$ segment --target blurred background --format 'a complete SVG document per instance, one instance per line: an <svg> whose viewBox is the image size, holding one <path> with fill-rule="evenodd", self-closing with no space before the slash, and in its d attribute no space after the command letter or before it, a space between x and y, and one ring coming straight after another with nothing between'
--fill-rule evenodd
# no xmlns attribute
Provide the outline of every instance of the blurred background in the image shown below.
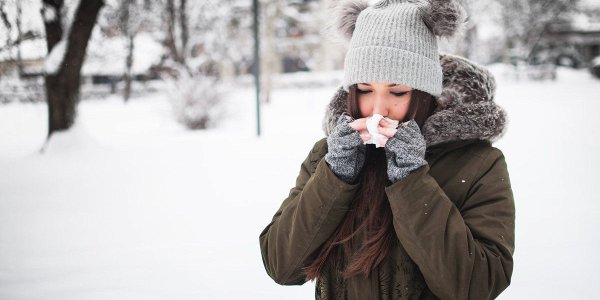
<svg viewBox="0 0 600 300"><path fill-rule="evenodd" d="M297 287L281 287L266 276L257 239L295 182L301 164L315 142L324 136L321 126L325 108L341 83L346 43L333 29L331 7L340 0L122 0L0 0L0 299L314 299L314 282ZM600 142L600 6L599 0L461 0L470 18L463 31L452 39L440 41L441 52L464 56L490 68L499 84L495 101L508 112L508 131L494 146L505 152L517 208L515 266L511 285L499 299L597 299L596 285L600 282L600 211L598 181Z"/></svg>

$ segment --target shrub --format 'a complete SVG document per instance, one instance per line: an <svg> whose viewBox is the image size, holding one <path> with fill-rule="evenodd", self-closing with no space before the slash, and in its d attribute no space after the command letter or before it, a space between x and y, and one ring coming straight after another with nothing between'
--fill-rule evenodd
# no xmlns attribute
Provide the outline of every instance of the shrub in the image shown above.
<svg viewBox="0 0 600 300"><path fill-rule="evenodd" d="M199 74L190 75L188 71L179 71L177 77L172 77L167 79L168 85L168 99L171 104L176 120L189 129L204 129L214 127L217 123L224 115L223 97L224 93L222 87L217 79Z"/></svg>

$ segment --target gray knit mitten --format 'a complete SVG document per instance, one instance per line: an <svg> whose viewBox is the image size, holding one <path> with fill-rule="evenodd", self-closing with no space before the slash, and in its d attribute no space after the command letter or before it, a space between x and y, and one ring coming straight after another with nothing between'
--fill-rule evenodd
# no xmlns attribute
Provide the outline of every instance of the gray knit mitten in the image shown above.
<svg viewBox="0 0 600 300"><path fill-rule="evenodd" d="M395 135L388 140L385 145L387 160L387 172L389 180L393 183L405 178L411 172L428 163L424 158L426 150L426 142L416 122L412 120L405 123L401 123Z"/></svg>
<svg viewBox="0 0 600 300"><path fill-rule="evenodd" d="M327 138L328 152L324 158L329 165L333 173L337 175L342 180L347 183L354 183L356 180L364 164L365 158L366 147L363 142L358 131L348 125L354 120L346 114L342 114L338 119L336 126Z"/></svg>

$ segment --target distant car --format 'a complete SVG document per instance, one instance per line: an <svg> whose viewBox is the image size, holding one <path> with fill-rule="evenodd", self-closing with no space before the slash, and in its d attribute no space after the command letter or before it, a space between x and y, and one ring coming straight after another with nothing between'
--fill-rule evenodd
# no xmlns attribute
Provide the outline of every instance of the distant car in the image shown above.
<svg viewBox="0 0 600 300"><path fill-rule="evenodd" d="M592 60L590 68L590 71L595 77L600 78L600 56L597 56Z"/></svg>

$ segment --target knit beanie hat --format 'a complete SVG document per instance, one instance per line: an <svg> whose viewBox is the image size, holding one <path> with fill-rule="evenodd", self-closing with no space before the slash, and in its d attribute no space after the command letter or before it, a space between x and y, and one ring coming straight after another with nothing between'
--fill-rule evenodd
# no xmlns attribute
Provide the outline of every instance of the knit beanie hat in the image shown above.
<svg viewBox="0 0 600 300"><path fill-rule="evenodd" d="M380 0L371 7L366 0L347 0L337 7L337 27L350 41L348 50L345 57L343 87L347 92L352 84L366 82L387 82L405 85L428 93L436 97L440 97L442 90L442 74L436 37L451 37L465 20L464 10L456 0Z"/></svg>

